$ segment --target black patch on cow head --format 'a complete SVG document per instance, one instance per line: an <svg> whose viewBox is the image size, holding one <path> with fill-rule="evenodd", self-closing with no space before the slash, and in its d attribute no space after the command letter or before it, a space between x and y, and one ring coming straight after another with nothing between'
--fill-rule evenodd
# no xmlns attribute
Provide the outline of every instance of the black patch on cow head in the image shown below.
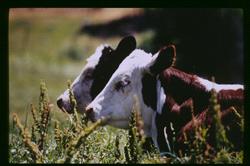
<svg viewBox="0 0 250 166"><path fill-rule="evenodd" d="M156 110L157 104L157 98L156 81L156 77L146 73L143 77L142 80L142 93L143 99L145 104L150 107L154 110Z"/></svg>
<svg viewBox="0 0 250 166"><path fill-rule="evenodd" d="M136 41L134 37L132 36L127 36L120 41L116 49L115 50L110 47L106 47L103 49L102 54L97 65L96 66L93 73L93 83L91 88L90 91L91 96L93 99L99 94L113 74L118 67L121 62L136 48Z"/></svg>

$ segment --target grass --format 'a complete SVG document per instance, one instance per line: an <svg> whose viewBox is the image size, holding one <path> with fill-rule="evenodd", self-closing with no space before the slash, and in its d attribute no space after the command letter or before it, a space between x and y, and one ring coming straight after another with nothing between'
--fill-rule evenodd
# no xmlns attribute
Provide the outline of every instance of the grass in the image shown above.
<svg viewBox="0 0 250 166"><path fill-rule="evenodd" d="M105 127L103 125L107 119L103 118L94 123L88 122L85 114L78 114L76 108L76 101L69 85L70 92L69 95L74 114L64 113L67 117L63 124L58 121L57 117L51 115L52 110L49 99L48 91L43 81L40 85L40 93L37 106L30 104L30 112L32 119L31 127L21 123L17 114L15 113L12 114L12 131L10 134L10 140L9 159L10 163L125 163L129 164L134 163L168 163L172 164L177 163L197 163L201 164L210 163L243 163L243 150L239 151L232 151L232 147L225 134L225 131L219 117L220 107L217 103L215 91L213 94L210 103L209 115L214 119L212 123L216 128L214 138L216 143L214 147L208 144L206 140L210 133L208 132L211 126L199 126L195 125L194 134L189 135L185 140L188 147L187 151L176 154L173 151L171 156L167 157L161 157L159 151L151 144L152 148L148 148L148 150L143 149L143 145L146 141L143 129L143 121L141 116L137 96L134 97L134 105L131 113L128 130L124 130ZM195 123L195 118L193 115L193 122Z"/></svg>
<svg viewBox="0 0 250 166"><path fill-rule="evenodd" d="M13 113L13 133L10 134L10 162L13 163L83 163L87 162L92 163L137 163L140 149L139 144L138 144L141 140L137 133L142 133L133 124L137 123L139 115L135 114L134 110L131 119L131 124L129 132L115 128L113 132L108 132L107 128L101 127L105 120L105 119L98 120L97 122L93 123L88 122L84 114L78 114L74 107L74 114L69 114L65 113L67 116L67 121L64 121L64 125L61 125L55 117L51 117L50 112L52 111L49 102L47 90L43 82L41 83L39 100L37 108L33 105L31 105L30 111L33 121L31 129L21 123L17 114ZM71 91L70 95L71 99L71 103L75 107L75 101ZM122 147L121 142L126 142L127 140L128 144ZM121 149L127 149L123 153ZM136 150L132 148L136 146ZM129 159L125 157L129 155Z"/></svg>

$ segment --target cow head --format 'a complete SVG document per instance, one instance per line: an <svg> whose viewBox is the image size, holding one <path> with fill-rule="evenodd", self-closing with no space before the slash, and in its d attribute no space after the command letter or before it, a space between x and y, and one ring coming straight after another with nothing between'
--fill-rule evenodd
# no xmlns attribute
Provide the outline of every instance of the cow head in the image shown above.
<svg viewBox="0 0 250 166"><path fill-rule="evenodd" d="M129 117L133 106L133 96L137 95L142 113L142 117L144 121L144 128L145 134L150 131L152 116L155 107L145 103L145 98L143 92L143 80L145 76L149 76L156 80L157 75L165 69L169 67L173 64L175 57L175 47L171 45L161 49L160 51L153 56L150 54L138 49L134 50L120 65L114 73L104 88L92 102L88 106L86 111L89 118L93 121L103 117L109 117L107 124L120 128L128 128ZM155 86L150 88L156 88Z"/></svg>
<svg viewBox="0 0 250 166"><path fill-rule="evenodd" d="M129 36L122 39L119 43L116 49L112 49L109 45L100 45L96 50L94 54L87 59L87 63L84 67L81 72L73 82L71 85L71 88L77 102L77 110L80 112L84 111L86 106L92 101L103 88L106 84L119 65L124 59L126 57L136 48L136 42L134 37ZM59 108L65 110L69 113L72 113L72 109L70 103L69 94L69 90L66 90L63 94L59 96L57 100L57 104Z"/></svg>

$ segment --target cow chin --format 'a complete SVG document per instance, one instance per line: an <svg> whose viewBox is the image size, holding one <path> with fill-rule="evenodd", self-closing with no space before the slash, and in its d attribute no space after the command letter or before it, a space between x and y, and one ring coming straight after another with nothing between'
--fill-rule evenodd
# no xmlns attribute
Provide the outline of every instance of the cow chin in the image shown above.
<svg viewBox="0 0 250 166"><path fill-rule="evenodd" d="M127 118L116 118L109 114L110 115L99 115L95 113L92 113L91 116L89 114L88 118L93 122L95 122L100 119L105 119L105 123L103 124L108 125L109 125L113 127L124 129L128 129L129 125L129 119Z"/></svg>
<svg viewBox="0 0 250 166"><path fill-rule="evenodd" d="M124 129L128 129L129 127L129 120L124 120L126 119L122 120L121 119L119 120L111 120L107 122L108 125L118 128Z"/></svg>

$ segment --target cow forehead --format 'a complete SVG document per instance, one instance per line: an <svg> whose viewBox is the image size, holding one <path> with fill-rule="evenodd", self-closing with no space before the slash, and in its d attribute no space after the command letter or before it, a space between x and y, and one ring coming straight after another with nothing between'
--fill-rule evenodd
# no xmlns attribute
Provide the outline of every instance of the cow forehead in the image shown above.
<svg viewBox="0 0 250 166"><path fill-rule="evenodd" d="M124 59L122 63L120 64L118 68L114 74L115 76L120 75L122 75L126 73L128 74L134 70L143 68L152 61L152 55L151 53L147 53L144 51L139 49L135 49L130 55Z"/></svg>

